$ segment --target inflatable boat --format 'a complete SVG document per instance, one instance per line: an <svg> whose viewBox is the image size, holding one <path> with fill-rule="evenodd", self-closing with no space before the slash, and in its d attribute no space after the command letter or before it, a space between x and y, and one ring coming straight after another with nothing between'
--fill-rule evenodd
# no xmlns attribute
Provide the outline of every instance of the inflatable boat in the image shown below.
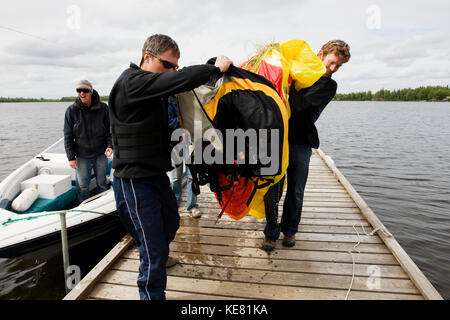
<svg viewBox="0 0 450 320"><path fill-rule="evenodd" d="M14 171L0 183L0 258L9 258L32 256L43 252L47 255L60 253L61 243L61 213L65 214L69 245L74 246L121 227L116 211L114 195L112 187L103 193L97 194L79 204L77 202L75 182L75 170L69 166L64 149L64 138L61 139ZM94 177L91 181L90 189L94 191L96 186ZM112 177L111 172L111 163L109 163L108 180Z"/></svg>

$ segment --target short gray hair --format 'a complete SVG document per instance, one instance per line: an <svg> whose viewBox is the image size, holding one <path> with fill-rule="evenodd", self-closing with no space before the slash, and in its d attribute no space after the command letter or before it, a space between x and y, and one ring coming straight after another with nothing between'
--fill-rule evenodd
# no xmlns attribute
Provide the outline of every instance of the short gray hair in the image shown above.
<svg viewBox="0 0 450 320"><path fill-rule="evenodd" d="M154 34L146 39L142 49L142 54L141 65L142 65L144 53L147 51L154 55L158 55L170 50L175 56L180 57L180 52L179 48L177 44L173 39L166 35L160 34Z"/></svg>

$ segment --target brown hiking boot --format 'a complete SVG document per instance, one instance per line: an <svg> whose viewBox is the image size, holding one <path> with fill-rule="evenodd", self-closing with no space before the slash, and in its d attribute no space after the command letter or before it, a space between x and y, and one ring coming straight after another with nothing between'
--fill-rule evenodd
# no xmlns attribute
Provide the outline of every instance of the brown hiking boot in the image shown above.
<svg viewBox="0 0 450 320"><path fill-rule="evenodd" d="M291 236L284 236L282 243L283 246L287 247L291 247L295 246L295 235Z"/></svg>
<svg viewBox="0 0 450 320"><path fill-rule="evenodd" d="M178 260L177 259L170 256L169 256L166 262L166 268L168 268L172 267L178 263Z"/></svg>
<svg viewBox="0 0 450 320"><path fill-rule="evenodd" d="M270 252L274 250L276 242L274 241L269 240L266 238L265 238L262 245L262 249L266 251L266 252Z"/></svg>

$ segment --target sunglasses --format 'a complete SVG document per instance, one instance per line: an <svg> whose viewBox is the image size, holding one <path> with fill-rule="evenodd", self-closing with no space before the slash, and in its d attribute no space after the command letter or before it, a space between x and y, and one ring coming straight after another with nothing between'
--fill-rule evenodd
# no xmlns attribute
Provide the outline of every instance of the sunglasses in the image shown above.
<svg viewBox="0 0 450 320"><path fill-rule="evenodd" d="M160 61L164 68L168 69L172 69L176 70L180 67L176 64L174 64L166 60L162 59L154 54L152 52L148 51L150 55L156 58Z"/></svg>
<svg viewBox="0 0 450 320"><path fill-rule="evenodd" d="M76 91L77 93L84 92L82 93L87 93L91 92L91 90L86 88L77 88Z"/></svg>

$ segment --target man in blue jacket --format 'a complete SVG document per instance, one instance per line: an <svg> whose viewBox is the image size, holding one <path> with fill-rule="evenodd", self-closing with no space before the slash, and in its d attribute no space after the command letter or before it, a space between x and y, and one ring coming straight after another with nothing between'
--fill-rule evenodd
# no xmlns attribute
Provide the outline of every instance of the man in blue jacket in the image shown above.
<svg viewBox="0 0 450 320"><path fill-rule="evenodd" d="M293 84L290 89L289 100L292 115L289 120L289 165L287 171L287 189L283 207L281 223L278 223L278 203L282 193L283 182L279 183L271 188L268 193L270 210L266 210L266 226L264 231L265 237L262 248L269 252L275 249L275 243L282 231L284 235L282 244L287 247L295 246L295 238L301 218L304 192L309 170L309 166L312 148L319 148L319 137L315 123L324 109L336 94L337 84L331 77L340 67L350 59L349 45L341 40L331 40L321 47L318 56L323 62L326 68L326 73L315 83L310 87L296 91Z"/></svg>
<svg viewBox="0 0 450 320"><path fill-rule="evenodd" d="M137 244L140 255L139 275L137 282L141 300L164 300L167 279L166 268L169 252L169 244L174 238L179 226L179 217L177 204L166 173L172 169L171 162L170 133L168 119L168 97L178 93L191 90L209 81L211 77L226 71L232 62L226 57L218 57L215 65L195 65L178 70L179 48L175 41L166 35L156 34L149 37L144 44L140 66L133 64L121 74L114 84L109 97L111 128L113 139L114 153L113 166L115 170L113 184L118 214L125 228L132 236Z"/></svg>
<svg viewBox="0 0 450 320"><path fill-rule="evenodd" d="M109 131L110 122L109 117L108 105L100 101L100 97L97 91L93 89L92 84L87 80L81 80L76 89L78 96L75 102L67 108L65 115L64 126L64 135L65 151L71 167L76 170L76 178L78 201L81 202L90 197L90 192L89 187L91 179L91 173L93 168L95 174L98 191L102 192L107 190L106 174L107 170L108 157L112 154L112 146L111 135Z"/></svg>
<svg viewBox="0 0 450 320"><path fill-rule="evenodd" d="M185 170L185 174L187 181L187 209L190 213L191 217L195 219L200 218L202 214L199 208L197 200L197 196L193 193L192 187L193 179L188 166L182 163L177 165L173 164L174 168L173 170L169 172L169 175L171 186L178 204L181 202L182 196L182 188L183 166ZM169 125L173 131L181 127L178 116L179 116L177 102L175 97L169 97L168 102L168 111Z"/></svg>

